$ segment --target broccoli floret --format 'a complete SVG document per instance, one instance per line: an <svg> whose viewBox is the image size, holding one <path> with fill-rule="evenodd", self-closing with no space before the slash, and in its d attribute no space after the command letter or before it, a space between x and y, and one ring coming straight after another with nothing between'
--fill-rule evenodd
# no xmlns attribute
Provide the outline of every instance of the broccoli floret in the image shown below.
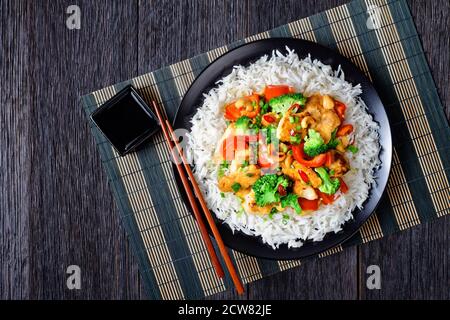
<svg viewBox="0 0 450 320"><path fill-rule="evenodd" d="M328 149L332 149L336 148L339 143L339 141L336 137L336 134L338 129L336 128L332 133L331 138L327 145L328 147Z"/></svg>
<svg viewBox="0 0 450 320"><path fill-rule="evenodd" d="M326 144L321 136L318 132L313 129L308 129L308 135L309 136L305 137L304 151L308 156L313 157L325 152L330 149L336 148L340 141L336 138L336 129L332 134L331 138L328 144Z"/></svg>
<svg viewBox="0 0 450 320"><path fill-rule="evenodd" d="M313 157L325 152L328 150L328 147L319 133L313 129L309 129L308 131L308 135L309 136L305 137L304 151L308 156Z"/></svg>
<svg viewBox="0 0 450 320"><path fill-rule="evenodd" d="M334 179L330 178L329 174L325 168L323 167L319 167L321 168L315 168L315 170L319 175L322 180L322 184L319 186L319 190L324 193L331 195L331 194L335 194L340 187L340 182L338 179Z"/></svg>
<svg viewBox="0 0 450 320"><path fill-rule="evenodd" d="M289 93L291 94L287 94L276 97L270 99L269 104L272 109L272 111L283 114L287 112L287 111L292 105L297 104L304 106L306 102L306 99L302 94L298 93Z"/></svg>
<svg viewBox="0 0 450 320"><path fill-rule="evenodd" d="M283 176L279 176L275 174L269 174L263 176L256 181L252 188L255 194L255 201L258 206L263 207L268 204L275 203L280 201L280 195L278 192L278 186L281 185L285 188L287 188L289 184L289 180Z"/></svg>
<svg viewBox="0 0 450 320"><path fill-rule="evenodd" d="M281 199L281 206L284 208L288 206L292 207L296 212L297 214L301 214L302 210L299 204L298 200L298 196L292 193L291 193L286 196L282 198Z"/></svg>
<svg viewBox="0 0 450 320"><path fill-rule="evenodd" d="M236 120L235 125L237 129L241 129L245 130L248 129L250 124L251 120L250 118L246 116L242 116Z"/></svg>

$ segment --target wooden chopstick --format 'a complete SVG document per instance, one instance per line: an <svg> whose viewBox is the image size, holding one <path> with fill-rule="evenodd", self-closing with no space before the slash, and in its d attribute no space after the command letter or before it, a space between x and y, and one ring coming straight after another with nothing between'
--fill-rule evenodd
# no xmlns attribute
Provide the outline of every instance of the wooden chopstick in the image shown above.
<svg viewBox="0 0 450 320"><path fill-rule="evenodd" d="M200 230L200 233L205 244L212 263L214 267L219 278L224 278L224 271L217 256L207 230L193 193L190 187L189 182L187 178L183 168L178 162L176 166L186 192L196 220ZM176 158L176 152L173 146L172 141L166 127L165 122L165 117L164 117L156 103L153 100L153 106L155 110L164 134L166 142L168 147L172 153L175 160Z"/></svg>
<svg viewBox="0 0 450 320"><path fill-rule="evenodd" d="M178 140L174 132L172 127L166 118L166 124L169 131L177 149L183 163L185 169L188 175L197 197L203 210L205 216L218 245L219 250L223 258L230 275L238 293L243 295L244 289L242 283L238 274L228 253L227 249L224 244L211 213L208 208L206 203L196 181L192 171L190 167L178 142Z"/></svg>

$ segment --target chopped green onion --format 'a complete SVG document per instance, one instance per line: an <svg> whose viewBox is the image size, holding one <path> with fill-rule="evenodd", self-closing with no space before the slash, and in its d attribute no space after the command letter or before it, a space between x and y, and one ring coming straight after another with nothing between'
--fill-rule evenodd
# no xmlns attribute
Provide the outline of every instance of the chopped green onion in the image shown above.
<svg viewBox="0 0 450 320"><path fill-rule="evenodd" d="M247 173L246 176L249 177L253 177L254 175L254 173Z"/></svg>
<svg viewBox="0 0 450 320"><path fill-rule="evenodd" d="M222 191L220 194L221 198L225 198L225 195Z"/></svg>
<svg viewBox="0 0 450 320"><path fill-rule="evenodd" d="M293 116L289 116L289 122L291 123L295 123L295 118Z"/></svg>
<svg viewBox="0 0 450 320"><path fill-rule="evenodd" d="M279 212L278 211L275 207L273 207L270 212L269 214L269 218L272 219L273 219L273 215Z"/></svg>
<svg viewBox="0 0 450 320"><path fill-rule="evenodd" d="M354 154L356 154L359 150L356 146L352 145L350 145L347 147L347 151L348 150Z"/></svg>
<svg viewBox="0 0 450 320"><path fill-rule="evenodd" d="M264 100L261 99L259 102L259 106L262 107L263 107L264 103Z"/></svg>
<svg viewBox="0 0 450 320"><path fill-rule="evenodd" d="M240 190L241 186L239 183L234 183L231 187L234 192L238 192Z"/></svg>
<svg viewBox="0 0 450 320"><path fill-rule="evenodd" d="M302 129L300 125L297 125L296 128L297 131L300 131Z"/></svg>
<svg viewBox="0 0 450 320"><path fill-rule="evenodd" d="M301 142L301 138L298 136L292 136L291 138L290 136L290 141L293 143L297 144Z"/></svg>

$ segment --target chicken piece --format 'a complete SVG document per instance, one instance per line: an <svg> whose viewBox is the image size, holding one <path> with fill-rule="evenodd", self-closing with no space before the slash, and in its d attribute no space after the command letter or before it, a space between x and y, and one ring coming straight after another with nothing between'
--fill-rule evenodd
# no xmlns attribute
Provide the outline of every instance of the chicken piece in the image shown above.
<svg viewBox="0 0 450 320"><path fill-rule="evenodd" d="M339 177L343 176L346 172L348 172L350 167L344 155L338 152L334 152L333 154L333 158L334 160L328 168L329 168L330 172L333 172L332 177Z"/></svg>
<svg viewBox="0 0 450 320"><path fill-rule="evenodd" d="M223 192L233 192L232 188L233 184L237 183L241 186L240 190L249 188L260 178L260 169L254 165L247 165L249 166L239 168L235 171L228 175L219 178L218 183L219 190Z"/></svg>
<svg viewBox="0 0 450 320"><path fill-rule="evenodd" d="M303 113L306 113L310 115L317 121L319 121L321 117L321 110L323 109L322 104L322 99L320 95L313 95L307 99Z"/></svg>
<svg viewBox="0 0 450 320"><path fill-rule="evenodd" d="M293 168L287 167L282 166L282 173L289 177L290 179L295 181L300 179L300 176L297 169Z"/></svg>
<svg viewBox="0 0 450 320"><path fill-rule="evenodd" d="M319 132L326 143L330 141L332 133L341 124L341 120L334 110L334 103L332 100L333 108L330 108L331 104L329 100L332 97L326 96L314 95L309 97L305 105L305 110L301 114L302 122L307 122L302 120L310 116L315 120L308 119L308 125L312 128Z"/></svg>
<svg viewBox="0 0 450 320"><path fill-rule="evenodd" d="M222 176L218 181L218 187L221 192L231 192L233 191L231 187L235 182L232 176Z"/></svg>
<svg viewBox="0 0 450 320"><path fill-rule="evenodd" d="M314 200L318 198L318 196L316 192L313 187L310 186L301 181L296 180L294 184L293 190L295 194L296 194L300 197L310 200Z"/></svg>
<svg viewBox="0 0 450 320"><path fill-rule="evenodd" d="M240 189L237 193L236 191L235 195L241 198L245 198L251 191L251 188L246 188L248 189Z"/></svg>
<svg viewBox="0 0 450 320"><path fill-rule="evenodd" d="M255 196L253 189L251 192L247 194L242 205L244 209L247 213L258 215L264 215L269 214L272 209L275 206L271 205L267 205L263 207L259 207L256 203Z"/></svg>
<svg viewBox="0 0 450 320"><path fill-rule="evenodd" d="M344 153L346 152L346 149L350 143L350 141L347 135L343 136L338 138L339 142L339 143L336 148L339 152Z"/></svg>
<svg viewBox="0 0 450 320"><path fill-rule="evenodd" d="M245 161L249 161L250 154L250 150L247 148L245 149L240 149L235 151L235 153L234 160L231 161L230 170L230 172L234 172L239 170L242 166Z"/></svg>
<svg viewBox="0 0 450 320"><path fill-rule="evenodd" d="M316 125L315 130L318 131L326 143L330 141L333 131L337 128L338 128L341 123L339 116L338 116L334 110L325 110L325 108L322 112L321 116L320 121L318 121Z"/></svg>
<svg viewBox="0 0 450 320"><path fill-rule="evenodd" d="M235 177L236 182L240 184L241 188L245 189L250 187L259 179L261 174L261 170L255 165L249 165L247 166L242 168L237 172L236 173L236 179Z"/></svg>
<svg viewBox="0 0 450 320"><path fill-rule="evenodd" d="M299 114L293 114L289 111L285 113L285 114L281 119L279 123L277 128L276 135L279 140L283 142L287 142L291 143L291 137L299 133L301 133L301 130Z"/></svg>
<svg viewBox="0 0 450 320"><path fill-rule="evenodd" d="M298 171L299 170L303 171L308 177L310 183L312 187L316 188L320 186L322 183L322 181L316 172L311 168L305 166L296 161L294 161L293 164L294 168Z"/></svg>
<svg viewBox="0 0 450 320"><path fill-rule="evenodd" d="M335 104L333 98L332 99L329 95L326 95L322 96L322 105L325 109L332 110L334 109Z"/></svg>

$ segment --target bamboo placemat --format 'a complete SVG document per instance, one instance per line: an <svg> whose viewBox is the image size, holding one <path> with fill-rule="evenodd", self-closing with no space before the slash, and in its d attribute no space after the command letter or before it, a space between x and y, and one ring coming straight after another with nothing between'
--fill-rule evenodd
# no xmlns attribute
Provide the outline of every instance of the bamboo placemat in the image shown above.
<svg viewBox="0 0 450 320"><path fill-rule="evenodd" d="M169 118L173 118L183 95L197 75L217 57L238 45L258 39L273 37L295 37L317 42L339 52L350 59L371 79L382 98L391 123L394 144L392 170L386 192L376 212L354 237L342 245L320 254L320 258L339 252L349 246L368 242L422 223L428 220L450 214L449 166L450 162L450 130L406 2L402 0L356 0L347 4L244 39L136 78L89 94L82 98L87 116L127 84L132 83L148 103L154 99L165 108ZM228 274L224 280L217 280L194 220L176 188L169 155L160 133L141 150L120 158L95 127L91 126L126 230L139 262L141 274L150 299L188 299L201 298L233 287ZM299 266L301 261L271 261L252 257L230 250L233 259L244 282L248 283L277 272Z"/></svg>

